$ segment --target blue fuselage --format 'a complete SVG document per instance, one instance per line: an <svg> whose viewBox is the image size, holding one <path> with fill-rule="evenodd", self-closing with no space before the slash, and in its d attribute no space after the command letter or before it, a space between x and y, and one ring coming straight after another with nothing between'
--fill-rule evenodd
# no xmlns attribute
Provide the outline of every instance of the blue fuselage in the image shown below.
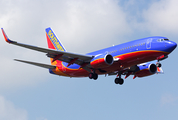
<svg viewBox="0 0 178 120"><path fill-rule="evenodd" d="M168 40L169 39L165 37L161 37L155 36L157 37L151 37L140 39L125 43L114 46L100 50L89 53L86 55L90 55L95 56L105 54L109 54L113 56L113 58L119 58L119 62L115 63L112 65L106 68L104 68L102 69L108 72L116 71L122 69L135 65L150 61L155 60L160 56L163 55L167 56L170 53L175 49L177 45L175 42ZM68 67L71 69L78 69L80 66L76 64L74 64ZM68 63L63 62L63 66L67 66ZM121 65L124 67L119 67ZM98 74L100 74L99 71Z"/></svg>

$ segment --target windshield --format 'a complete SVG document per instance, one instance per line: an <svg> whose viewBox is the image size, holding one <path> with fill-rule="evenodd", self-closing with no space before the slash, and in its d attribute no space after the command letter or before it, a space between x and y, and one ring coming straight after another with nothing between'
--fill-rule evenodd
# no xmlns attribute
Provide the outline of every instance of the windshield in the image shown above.
<svg viewBox="0 0 178 120"><path fill-rule="evenodd" d="M170 40L166 38L162 38L157 40L159 42L165 41L169 41Z"/></svg>

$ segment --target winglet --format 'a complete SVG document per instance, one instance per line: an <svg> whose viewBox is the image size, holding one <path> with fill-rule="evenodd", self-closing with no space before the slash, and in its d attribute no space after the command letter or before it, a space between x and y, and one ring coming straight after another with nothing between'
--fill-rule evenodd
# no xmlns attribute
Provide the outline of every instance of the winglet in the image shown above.
<svg viewBox="0 0 178 120"><path fill-rule="evenodd" d="M14 43L14 41L11 41L6 34L3 28L1 28L3 35L6 41L6 42L10 43Z"/></svg>

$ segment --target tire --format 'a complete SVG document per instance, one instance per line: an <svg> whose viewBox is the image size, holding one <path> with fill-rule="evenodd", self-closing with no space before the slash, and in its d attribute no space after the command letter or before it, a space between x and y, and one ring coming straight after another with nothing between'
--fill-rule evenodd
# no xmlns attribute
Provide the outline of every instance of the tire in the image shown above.
<svg viewBox="0 0 178 120"><path fill-rule="evenodd" d="M95 73L94 75L93 73L93 79L96 80L97 80L98 76L99 75Z"/></svg>
<svg viewBox="0 0 178 120"><path fill-rule="evenodd" d="M89 78L92 79L93 79L94 74L93 73L89 73Z"/></svg>
<svg viewBox="0 0 178 120"><path fill-rule="evenodd" d="M119 84L121 85L125 82L124 81L121 77L119 80Z"/></svg>
<svg viewBox="0 0 178 120"><path fill-rule="evenodd" d="M115 78L115 84L119 84L119 78Z"/></svg>
<svg viewBox="0 0 178 120"><path fill-rule="evenodd" d="M120 84L121 86L124 82L125 81L121 78L115 78L115 84Z"/></svg>

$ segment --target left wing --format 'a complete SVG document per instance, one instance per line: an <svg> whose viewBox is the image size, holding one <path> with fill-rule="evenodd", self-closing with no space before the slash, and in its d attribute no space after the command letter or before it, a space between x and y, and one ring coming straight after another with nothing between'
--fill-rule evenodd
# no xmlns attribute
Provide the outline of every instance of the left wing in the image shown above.
<svg viewBox="0 0 178 120"><path fill-rule="evenodd" d="M52 61L59 60L69 63L68 65L75 63L76 64L81 65L81 66L85 64L90 63L91 59L95 56L88 55L84 55L72 53L63 51L59 51L51 49L44 48L30 45L25 44L21 43L19 43L15 41L10 40L3 29L2 27L1 29L3 34L6 41L7 42L11 44L19 46L30 49L41 52L46 53L47 53L47 56L51 58L54 58L54 60Z"/></svg>

